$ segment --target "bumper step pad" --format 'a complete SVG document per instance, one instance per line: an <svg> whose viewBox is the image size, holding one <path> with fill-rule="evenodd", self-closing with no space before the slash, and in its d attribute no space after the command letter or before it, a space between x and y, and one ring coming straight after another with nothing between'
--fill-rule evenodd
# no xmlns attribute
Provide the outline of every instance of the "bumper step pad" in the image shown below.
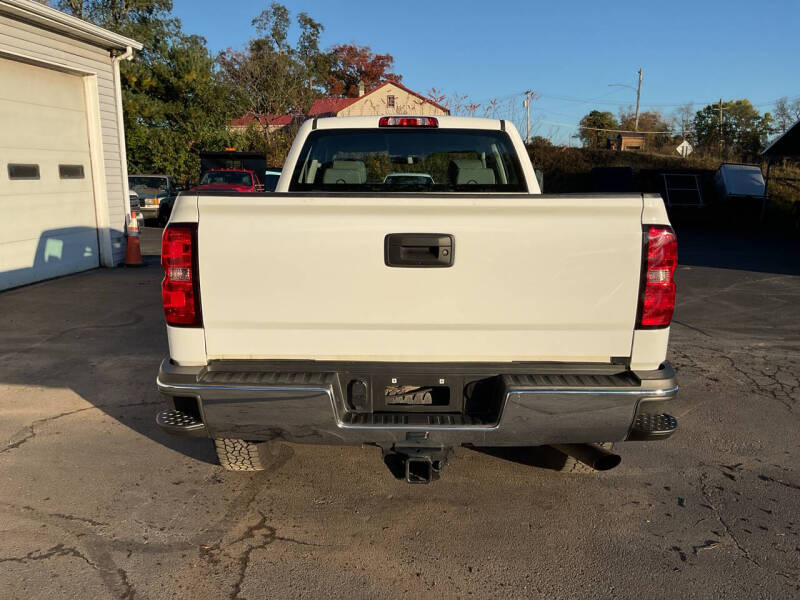
<svg viewBox="0 0 800 600"><path fill-rule="evenodd" d="M205 437L207 436L207 431L204 423L191 415L178 410L168 410L157 413L156 420L157 425L167 432L175 435Z"/></svg>
<svg viewBox="0 0 800 600"><path fill-rule="evenodd" d="M672 435L678 427L677 419L671 415L665 413L657 414L644 414L637 415L628 438L630 440L647 440L664 439Z"/></svg>
<svg viewBox="0 0 800 600"><path fill-rule="evenodd" d="M396 427L400 428L411 427L490 427L493 423L465 415L441 413L434 414L428 413L346 413L342 419L343 426L352 427L374 427L378 428L385 427Z"/></svg>

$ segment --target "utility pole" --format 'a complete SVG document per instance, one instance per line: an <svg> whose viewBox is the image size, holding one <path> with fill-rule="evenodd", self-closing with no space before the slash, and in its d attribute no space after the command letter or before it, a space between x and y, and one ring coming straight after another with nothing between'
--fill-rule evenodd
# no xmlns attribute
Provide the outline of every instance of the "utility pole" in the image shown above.
<svg viewBox="0 0 800 600"><path fill-rule="evenodd" d="M640 101L642 82L642 67L638 71L638 75L637 98L636 103L635 116L634 131L638 131L639 117Z"/></svg>
<svg viewBox="0 0 800 600"><path fill-rule="evenodd" d="M720 140L719 145L720 159L722 158L723 152L723 138L722 115L723 108L722 104L722 100L720 97L719 104L719 134Z"/></svg>
<svg viewBox="0 0 800 600"><path fill-rule="evenodd" d="M532 90L527 90L523 93L525 94L525 99L523 103L526 109L526 136L525 141L526 145L530 143L530 103L535 95Z"/></svg>

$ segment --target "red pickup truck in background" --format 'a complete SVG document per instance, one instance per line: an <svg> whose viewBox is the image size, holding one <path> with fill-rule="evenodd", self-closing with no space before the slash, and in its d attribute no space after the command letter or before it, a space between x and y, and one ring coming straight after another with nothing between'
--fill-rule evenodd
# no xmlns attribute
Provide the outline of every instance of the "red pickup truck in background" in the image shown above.
<svg viewBox="0 0 800 600"><path fill-rule="evenodd" d="M258 176L254 171L247 169L212 169L204 173L201 178L198 185L193 188L193 190L217 190L239 192L259 192L264 191L263 185Z"/></svg>

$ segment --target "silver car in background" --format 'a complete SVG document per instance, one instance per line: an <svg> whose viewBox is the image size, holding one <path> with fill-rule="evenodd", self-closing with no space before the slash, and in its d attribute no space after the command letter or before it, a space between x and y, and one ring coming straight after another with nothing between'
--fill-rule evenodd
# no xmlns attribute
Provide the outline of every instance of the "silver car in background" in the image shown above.
<svg viewBox="0 0 800 600"><path fill-rule="evenodd" d="M130 204L129 215L135 211L137 216L137 222L139 229L143 228L145 223L143 214L140 208L140 199L136 191L129 189L129 202Z"/></svg>

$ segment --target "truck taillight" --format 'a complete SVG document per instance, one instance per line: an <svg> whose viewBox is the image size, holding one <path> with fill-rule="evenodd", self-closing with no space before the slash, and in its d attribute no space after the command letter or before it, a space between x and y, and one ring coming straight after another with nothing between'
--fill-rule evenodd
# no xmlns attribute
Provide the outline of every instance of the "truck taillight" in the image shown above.
<svg viewBox="0 0 800 600"><path fill-rule="evenodd" d="M438 127L438 119L433 117L396 117L384 116L379 119L379 127Z"/></svg>
<svg viewBox="0 0 800 600"><path fill-rule="evenodd" d="M197 243L197 224L171 224L164 231L162 241L161 263L164 270L164 278L162 282L162 299L166 321L169 325L189 327L198 327L202 325L197 277L197 263L196 259Z"/></svg>
<svg viewBox="0 0 800 600"><path fill-rule="evenodd" d="M648 226L645 232L646 242L643 259L646 263L643 267L643 282L639 308L639 326L645 328L667 327L671 321L675 303L676 286L674 280L674 274L677 264L677 240L674 232L671 227L663 226Z"/></svg>

